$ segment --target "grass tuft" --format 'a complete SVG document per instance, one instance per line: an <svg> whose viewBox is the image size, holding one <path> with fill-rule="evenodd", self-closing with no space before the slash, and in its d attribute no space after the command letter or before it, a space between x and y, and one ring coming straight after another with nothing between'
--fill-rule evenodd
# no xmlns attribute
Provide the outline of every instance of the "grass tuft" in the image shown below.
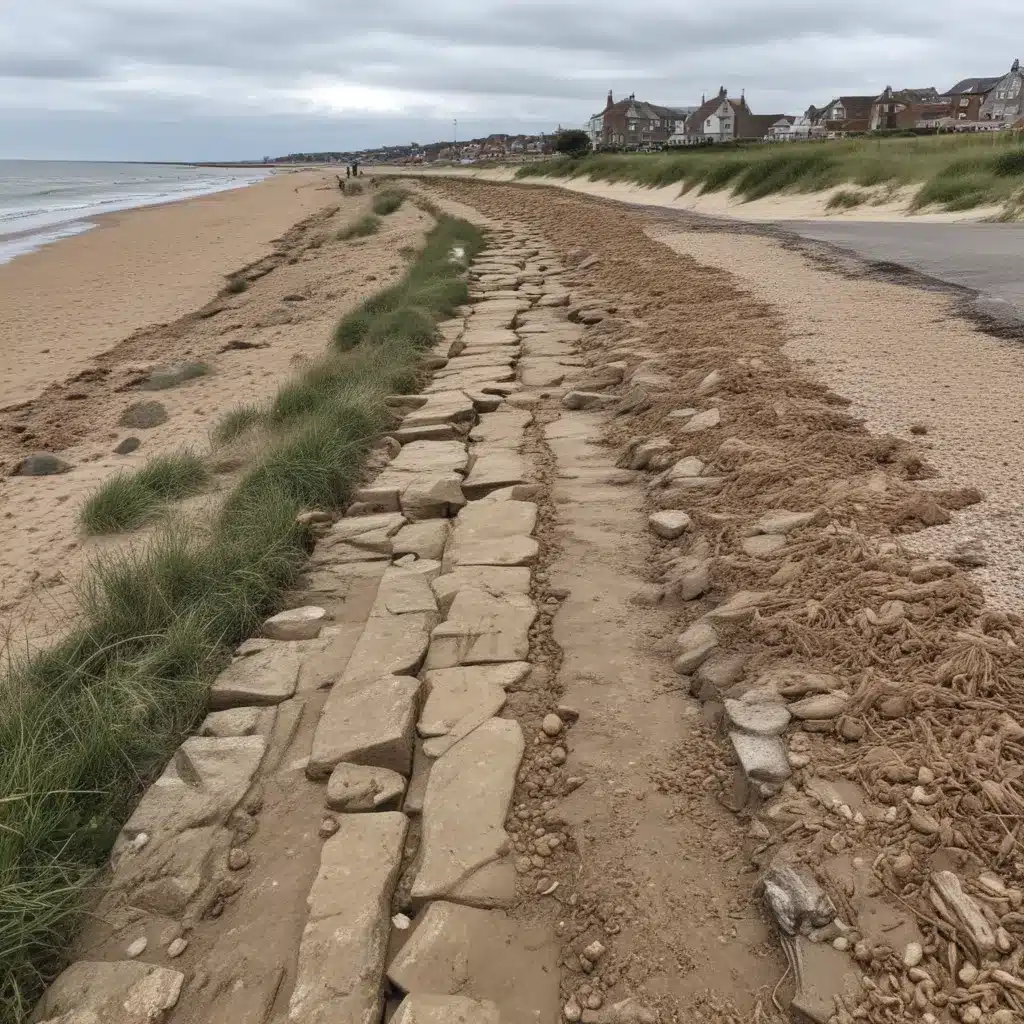
<svg viewBox="0 0 1024 1024"><path fill-rule="evenodd" d="M372 208L374 213L381 216L386 216L398 210L408 196L406 190L390 187L379 192L373 197Z"/></svg>
<svg viewBox="0 0 1024 1024"><path fill-rule="evenodd" d="M81 522L87 533L94 534L108 534L134 529L157 516L167 503L199 492L209 480L209 471L202 458L189 451L173 455L158 456L135 472L118 474L107 481L86 501L81 513Z"/></svg>
<svg viewBox="0 0 1024 1024"><path fill-rule="evenodd" d="M237 407L225 414L213 430L213 440L219 444L225 444L235 439L255 425L263 420L264 414L261 408L254 404L246 404Z"/></svg>
<svg viewBox="0 0 1024 1024"><path fill-rule="evenodd" d="M826 210L833 210L850 209L858 207L866 202L869 197L867 193L848 190L840 190L832 195L826 205Z"/></svg>
<svg viewBox="0 0 1024 1024"><path fill-rule="evenodd" d="M381 223L380 218L374 214L368 214L338 231L336 238L342 241L369 236L378 233Z"/></svg>

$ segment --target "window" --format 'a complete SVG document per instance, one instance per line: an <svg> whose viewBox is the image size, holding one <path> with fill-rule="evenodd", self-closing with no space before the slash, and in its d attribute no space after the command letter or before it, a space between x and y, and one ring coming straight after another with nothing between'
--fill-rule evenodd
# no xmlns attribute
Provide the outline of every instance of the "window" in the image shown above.
<svg viewBox="0 0 1024 1024"><path fill-rule="evenodd" d="M959 101L959 107L963 108L969 105L969 97L962 97Z"/></svg>

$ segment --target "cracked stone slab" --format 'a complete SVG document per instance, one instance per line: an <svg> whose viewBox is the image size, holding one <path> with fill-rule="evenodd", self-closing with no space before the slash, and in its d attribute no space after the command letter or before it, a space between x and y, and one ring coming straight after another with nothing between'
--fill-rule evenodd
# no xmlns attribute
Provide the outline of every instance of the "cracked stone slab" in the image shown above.
<svg viewBox="0 0 1024 1024"><path fill-rule="evenodd" d="M792 771L787 758L786 749L780 738L775 735L765 736L748 734L743 732L731 731L729 737L737 757L747 778L754 782L762 782L772 784L781 784L791 775Z"/></svg>
<svg viewBox="0 0 1024 1024"><path fill-rule="evenodd" d="M402 615L417 613L426 614L436 613L437 609L436 599L431 588L431 582L427 575L412 569L393 566L387 569L382 578L375 603L371 611L371 617Z"/></svg>
<svg viewBox="0 0 1024 1024"><path fill-rule="evenodd" d="M523 567L469 565L465 567L457 567L433 580L431 585L441 611L446 614L457 594L462 590L468 588L480 589L493 596L499 596L512 593L525 595L529 594L531 580L529 568Z"/></svg>
<svg viewBox="0 0 1024 1024"><path fill-rule="evenodd" d="M429 695L423 707L417 727L419 735L426 738L444 736L457 731L460 723L469 720L480 722L496 715L506 703L506 686L495 680L495 669L506 669L505 665L430 671L426 675ZM521 663L511 663L519 669ZM514 675L522 677L518 670Z"/></svg>
<svg viewBox="0 0 1024 1024"><path fill-rule="evenodd" d="M272 727L277 708L240 707L208 714L197 732L198 736L221 738L235 736L268 735Z"/></svg>
<svg viewBox="0 0 1024 1024"><path fill-rule="evenodd" d="M446 568L470 565L514 566L531 564L537 557L539 546L530 536L536 526L537 506L534 502L512 501L478 503L465 507L458 517L443 562Z"/></svg>
<svg viewBox="0 0 1024 1024"><path fill-rule="evenodd" d="M421 474L409 477L409 481L401 491L400 500L401 509L408 519L414 522L438 518L447 518L455 515L467 502L462 487L462 478L457 474L445 474L439 475Z"/></svg>
<svg viewBox="0 0 1024 1024"><path fill-rule="evenodd" d="M414 730L420 682L412 676L385 676L371 681L339 682L330 692L317 724L306 772L310 779L324 778L341 762L385 768L407 777L411 769Z"/></svg>
<svg viewBox="0 0 1024 1024"><path fill-rule="evenodd" d="M297 687L301 660L294 648L281 644L247 657L237 659L217 676L210 688L209 705L211 710L221 710L237 706L268 705L277 704L293 696Z"/></svg>
<svg viewBox="0 0 1024 1024"><path fill-rule="evenodd" d="M383 1011L383 978L390 927L390 904L399 872L408 820L400 813L382 812L374 814L343 815L338 832L323 844L319 872L308 897L310 918L303 932L298 957L295 986L289 1005L289 1019L302 1024L378 1024Z"/></svg>
<svg viewBox="0 0 1024 1024"><path fill-rule="evenodd" d="M465 443L461 441L416 441L404 446L399 454L388 466L382 477L392 478L396 474L436 474L445 475L454 473L463 474L468 467L469 457Z"/></svg>
<svg viewBox="0 0 1024 1024"><path fill-rule="evenodd" d="M346 667L342 680L346 682L378 678L389 675L413 675L420 669L429 641L430 632L437 621L437 615L430 613L409 613L398 615L378 616L369 618Z"/></svg>
<svg viewBox="0 0 1024 1024"><path fill-rule="evenodd" d="M529 630L537 615L536 606L530 598L519 594L491 595L480 589L465 588L458 593L449 610L447 619L433 630L426 661L427 669L447 668L466 665L527 660L529 652Z"/></svg>
<svg viewBox="0 0 1024 1024"><path fill-rule="evenodd" d="M376 598L379 582L388 566L387 560L370 560L364 551L362 561L328 566L308 572L301 577L295 591L290 595L297 604L314 604L325 607L333 616L334 625L357 622L361 624L365 621Z"/></svg>
<svg viewBox="0 0 1024 1024"><path fill-rule="evenodd" d="M406 996L392 1019L391 1024L501 1024L501 1017L497 1006L489 1002L481 1002L459 995L417 995Z"/></svg>
<svg viewBox="0 0 1024 1024"><path fill-rule="evenodd" d="M523 457L510 449L499 448L478 454L468 475L463 482L462 487L465 496L471 500L483 497L491 491L504 487L523 483L526 479Z"/></svg>
<svg viewBox="0 0 1024 1024"><path fill-rule="evenodd" d="M471 440L488 444L495 447L518 447L522 442L526 427L531 423L533 416L532 412L511 408L505 408L496 413L484 416L470 432Z"/></svg>
<svg viewBox="0 0 1024 1024"><path fill-rule="evenodd" d="M556 387L562 383L570 371L556 359L530 355L523 358L519 364L519 374L522 384L527 387Z"/></svg>
<svg viewBox="0 0 1024 1024"><path fill-rule="evenodd" d="M471 422L474 418L474 410L472 404L460 390L435 392L427 396L427 403L420 408L407 413L401 423L402 429L408 429L460 422Z"/></svg>
<svg viewBox="0 0 1024 1024"><path fill-rule="evenodd" d="M516 721L491 718L441 757L434 765L429 776L423 809L422 859L412 889L412 897L415 902L448 897L456 901L480 905L487 900L487 889L474 886L474 876L507 855L510 845L504 826L524 748L523 734ZM493 872L487 872L487 879L495 877Z"/></svg>
<svg viewBox="0 0 1024 1024"><path fill-rule="evenodd" d="M378 767L341 763L334 768L328 781L326 803L330 809L349 813L379 810L397 806L406 791L406 780L399 773Z"/></svg>
<svg viewBox="0 0 1024 1024"><path fill-rule="evenodd" d="M266 742L262 736L226 737L222 738L193 736L186 740L175 753L161 775L147 790L123 830L126 839L141 833L178 832L224 821L245 794L258 770L266 749Z"/></svg>
<svg viewBox="0 0 1024 1024"><path fill-rule="evenodd" d="M428 559L441 560L449 534L450 524L445 518L412 523L402 528L393 538L393 555L397 558L407 554L414 554L420 559Z"/></svg>
<svg viewBox="0 0 1024 1024"><path fill-rule="evenodd" d="M66 969L52 984L39 1002L34 1018L42 1024L160 1024L177 1004L185 976L180 972L134 960L108 962L78 961Z"/></svg>

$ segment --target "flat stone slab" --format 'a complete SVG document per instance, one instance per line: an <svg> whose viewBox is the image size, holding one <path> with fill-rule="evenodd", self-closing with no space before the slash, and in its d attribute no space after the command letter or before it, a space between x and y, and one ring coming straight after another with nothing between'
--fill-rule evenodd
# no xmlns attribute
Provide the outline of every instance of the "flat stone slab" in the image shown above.
<svg viewBox="0 0 1024 1024"><path fill-rule="evenodd" d="M344 518L334 523L327 532L318 542L318 547L328 544L332 541L347 541L362 534L385 530L391 535L397 532L405 523L404 517L397 513L381 513L372 515Z"/></svg>
<svg viewBox="0 0 1024 1024"><path fill-rule="evenodd" d="M206 825L223 823L248 790L264 756L267 744L262 736L226 737L222 738L193 736L186 740L175 753L161 775L147 790L123 829L122 836L130 840L140 833L178 832Z"/></svg>
<svg viewBox="0 0 1024 1024"><path fill-rule="evenodd" d="M386 676L370 681L339 682L331 690L316 727L306 773L310 779L324 778L341 762L385 768L407 777L411 769L414 731L420 682L412 676Z"/></svg>
<svg viewBox="0 0 1024 1024"><path fill-rule="evenodd" d="M504 825L524 749L524 739L518 722L491 718L439 759L430 772L423 809L422 858L412 890L413 901L446 898L475 905L491 905L487 888L474 883L474 876L507 855L509 841Z"/></svg>
<svg viewBox="0 0 1024 1024"><path fill-rule="evenodd" d="M530 536L536 526L537 508L535 502L511 501L478 503L465 507L459 515L444 560L445 567L473 565L515 566L533 564L539 551L539 545Z"/></svg>
<svg viewBox="0 0 1024 1024"><path fill-rule="evenodd" d="M537 615L536 607L530 598L519 594L495 596L477 588L466 588L459 591L450 607L447 620L433 630L426 661L427 669L447 668L466 665L527 660L529 652L529 630Z"/></svg>
<svg viewBox="0 0 1024 1024"><path fill-rule="evenodd" d="M375 604L371 610L371 617L414 614L434 614L437 610L436 599L431 588L431 582L427 574L408 568L391 566L382 577Z"/></svg>
<svg viewBox="0 0 1024 1024"><path fill-rule="evenodd" d="M254 655L236 659L221 673L217 676L210 688L209 703L210 710L220 710L232 707L256 705L274 705L292 697L296 690L301 662L298 654L293 647L276 645Z"/></svg>
<svg viewBox="0 0 1024 1024"><path fill-rule="evenodd" d="M408 481L400 493L400 506L402 511L409 520L415 522L429 519L453 517L467 502L462 489L462 478L457 474L421 474L409 477Z"/></svg>
<svg viewBox="0 0 1024 1024"><path fill-rule="evenodd" d="M391 1024L500 1024L501 1018L498 1008L493 1003L476 1001L464 996L452 995L443 996L418 994L407 996L392 1019Z"/></svg>
<svg viewBox="0 0 1024 1024"><path fill-rule="evenodd" d="M419 671L428 645L430 632L437 621L437 615L428 612L369 617L341 678L346 682L379 678L390 675L412 675Z"/></svg>
<svg viewBox="0 0 1024 1024"><path fill-rule="evenodd" d="M399 773L378 767L341 763L334 768L327 783L327 806L333 810L351 813L378 810L396 807L406 791L406 780Z"/></svg>
<svg viewBox="0 0 1024 1024"><path fill-rule="evenodd" d="M665 473L664 479L670 483L675 483L681 480L700 477L705 467L704 461L692 456L681 459L671 466Z"/></svg>
<svg viewBox="0 0 1024 1024"><path fill-rule="evenodd" d="M684 425L679 428L681 433L694 433L699 432L719 426L721 421L720 411L715 408L702 412L698 413L690 418Z"/></svg>
<svg viewBox="0 0 1024 1024"><path fill-rule="evenodd" d="M470 472L462 484L463 491L467 498L474 500L482 497L496 489L521 483L527 479L522 457L510 449L498 448L478 454Z"/></svg>
<svg viewBox="0 0 1024 1024"><path fill-rule="evenodd" d="M729 738L745 774L750 781L774 784L780 784L792 774L784 745L778 736L759 736L737 731L730 731Z"/></svg>
<svg viewBox="0 0 1024 1024"><path fill-rule="evenodd" d="M507 408L493 414L485 415L470 433L470 440L485 443L493 447L510 447L517 448L522 442L525 430L534 417L529 411L512 408Z"/></svg>
<svg viewBox="0 0 1024 1024"><path fill-rule="evenodd" d="M364 623L375 600L380 580L388 567L387 560L368 560L364 552L363 561L327 566L303 574L294 593L295 601L300 604L315 604L325 607L332 615L335 623Z"/></svg>
<svg viewBox="0 0 1024 1024"><path fill-rule="evenodd" d="M421 407L406 414L402 421L402 428L407 429L460 422L473 421L475 409L464 393L458 390L434 392L428 396L426 404Z"/></svg>
<svg viewBox="0 0 1024 1024"><path fill-rule="evenodd" d="M564 381L569 372L569 368L565 367L556 359L530 355L522 358L518 366L520 379L525 387L556 387Z"/></svg>
<svg viewBox="0 0 1024 1024"><path fill-rule="evenodd" d="M383 813L341 816L338 832L323 844L320 869L308 896L309 921L303 932L298 958L295 986L289 1005L289 1019L300 1024L378 1024L384 1009L382 985L390 925L390 904L400 868L408 819L400 813Z"/></svg>
<svg viewBox="0 0 1024 1024"><path fill-rule="evenodd" d="M409 524L396 534L393 541L393 554L396 558L411 553L422 559L430 559L441 560L448 537L450 526L448 520L438 519Z"/></svg>
<svg viewBox="0 0 1024 1024"><path fill-rule="evenodd" d="M391 436L404 445L421 440L437 441L457 439L464 436L453 423L447 422L420 426L403 427L393 431Z"/></svg>
<svg viewBox="0 0 1024 1024"><path fill-rule="evenodd" d="M413 930L388 967L387 978L398 991L414 996L460 996L494 1002L505 1022L554 1022L559 1013L557 951L551 928L522 926L502 912L488 911L439 900L431 903L416 919ZM462 1018L444 1017L444 1024Z"/></svg>
<svg viewBox="0 0 1024 1024"><path fill-rule="evenodd" d="M766 558L778 551L786 545L786 536L781 534L761 534L755 536L744 538L741 543L743 551L749 556L759 558Z"/></svg>
<svg viewBox="0 0 1024 1024"><path fill-rule="evenodd" d="M462 590L468 588L479 589L495 597L510 594L528 595L531 581L529 568L521 567L481 565L472 564L464 567L457 567L433 580L431 585L440 610L446 614L457 594Z"/></svg>
<svg viewBox="0 0 1024 1024"><path fill-rule="evenodd" d="M518 335L512 330L507 328L474 326L475 319L461 336L460 341L468 347L476 346L487 347L516 346L520 343ZM511 323L511 315L506 318ZM499 321L504 318L498 318Z"/></svg>
<svg viewBox="0 0 1024 1024"><path fill-rule="evenodd" d="M180 972L134 960L108 962L78 961L66 969L53 983L40 1000L33 1018L44 1024L160 1024L177 1004L185 976Z"/></svg>
<svg viewBox="0 0 1024 1024"><path fill-rule="evenodd" d="M792 716L784 704L767 701L761 701L748 703L740 700L725 699L724 704L725 712L730 724L741 731L756 736L780 736L785 730Z"/></svg>
<svg viewBox="0 0 1024 1024"><path fill-rule="evenodd" d="M422 710L417 728L421 737L445 736L455 730L462 721L468 719L481 721L497 714L505 704L506 688L493 679L494 666L475 666L471 668L439 670L426 673L429 695Z"/></svg>
<svg viewBox="0 0 1024 1024"><path fill-rule="evenodd" d="M302 607L285 610L267 619L263 624L261 631L264 637L280 641L297 641L313 639L319 636L328 619L327 611L317 606L302 606Z"/></svg>
<svg viewBox="0 0 1024 1024"><path fill-rule="evenodd" d="M274 708L241 707L208 714L197 732L199 736L222 738L232 736L248 736L268 733L276 713Z"/></svg>
<svg viewBox="0 0 1024 1024"><path fill-rule="evenodd" d="M384 474L389 478L395 474L405 473L424 474L439 474L464 473L468 466L469 458L465 443L461 441L417 441L404 446L399 454L388 466Z"/></svg>
<svg viewBox="0 0 1024 1024"><path fill-rule="evenodd" d="M754 525L757 532L765 534L787 534L793 530L812 522L816 516L816 512L793 512L786 510L773 510L762 515Z"/></svg>

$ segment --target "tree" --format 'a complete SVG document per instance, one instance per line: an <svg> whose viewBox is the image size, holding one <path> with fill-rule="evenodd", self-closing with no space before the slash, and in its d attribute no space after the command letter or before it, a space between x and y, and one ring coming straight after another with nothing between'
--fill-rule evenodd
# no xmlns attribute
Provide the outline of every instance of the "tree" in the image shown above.
<svg viewBox="0 0 1024 1024"><path fill-rule="evenodd" d="M591 144L589 136L585 131L577 129L561 130L555 137L554 146L555 152L573 158L581 157L587 154L591 148Z"/></svg>

